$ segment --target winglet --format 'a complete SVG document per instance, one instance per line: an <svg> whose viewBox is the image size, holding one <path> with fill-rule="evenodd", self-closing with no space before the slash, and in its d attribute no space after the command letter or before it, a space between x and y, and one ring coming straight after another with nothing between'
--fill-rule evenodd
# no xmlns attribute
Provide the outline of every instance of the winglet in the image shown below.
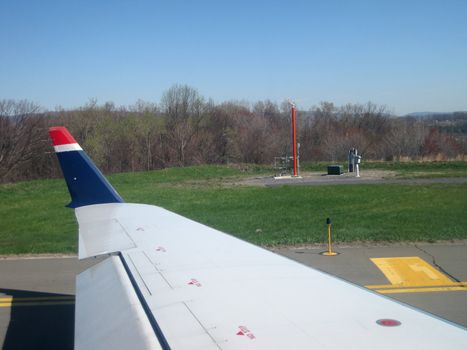
<svg viewBox="0 0 467 350"><path fill-rule="evenodd" d="M66 146L70 150L70 146L73 146L74 150L82 150L81 148L74 138L65 127L61 126L53 127L49 128L49 133L56 152L65 151L64 146Z"/></svg>
<svg viewBox="0 0 467 350"><path fill-rule="evenodd" d="M103 175L65 127L59 126L50 128L49 132L53 145L61 166L72 200L67 206L73 208L94 204L113 203L123 202L124 201Z"/></svg>

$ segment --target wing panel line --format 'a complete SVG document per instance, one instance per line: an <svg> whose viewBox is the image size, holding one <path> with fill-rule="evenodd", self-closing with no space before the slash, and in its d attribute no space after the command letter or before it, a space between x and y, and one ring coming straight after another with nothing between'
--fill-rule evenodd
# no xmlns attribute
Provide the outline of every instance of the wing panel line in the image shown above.
<svg viewBox="0 0 467 350"><path fill-rule="evenodd" d="M167 284L171 289L175 289L174 288L171 284L163 274L158 268L155 264L150 258L144 250L143 253L146 257L152 266L154 267L157 272L161 277Z"/></svg>
<svg viewBox="0 0 467 350"><path fill-rule="evenodd" d="M187 302L182 302L182 303L187 309L193 317L198 323L201 327L211 339L216 346L219 350L222 350L218 343L213 337L210 333L193 312L186 303Z"/></svg>
<svg viewBox="0 0 467 350"><path fill-rule="evenodd" d="M135 263L131 256L132 255L128 255L128 259L130 260L134 267L137 273L138 274L141 281L145 287L149 295L153 295L152 294L149 288L145 282Z"/></svg>
<svg viewBox="0 0 467 350"><path fill-rule="evenodd" d="M170 346L154 316L141 291L138 286L138 285L127 264L121 252L119 252L118 255L130 280L131 283L135 290L137 296L144 310L159 342L161 346L164 350L171 350Z"/></svg>

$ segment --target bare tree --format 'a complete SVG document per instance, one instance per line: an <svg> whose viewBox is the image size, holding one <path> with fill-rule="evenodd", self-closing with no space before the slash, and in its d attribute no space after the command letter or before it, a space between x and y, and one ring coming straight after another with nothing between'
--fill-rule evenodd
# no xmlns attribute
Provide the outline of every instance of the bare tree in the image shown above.
<svg viewBox="0 0 467 350"><path fill-rule="evenodd" d="M387 148L385 152L386 156L383 158L390 160L395 160L399 161L404 157L415 159L421 156L422 147L426 137L428 134L428 129L426 125L420 121L413 118L395 118L390 121L391 125L389 135L385 144Z"/></svg>
<svg viewBox="0 0 467 350"><path fill-rule="evenodd" d="M172 120L180 120L187 119L191 117L200 117L203 111L204 99L195 88L185 85L180 85L176 84L166 91L164 93L161 99L161 106L164 113Z"/></svg>
<svg viewBox="0 0 467 350"><path fill-rule="evenodd" d="M32 102L25 100L0 100L0 181L4 181L16 170L34 158L37 153L38 149L42 149L41 142L45 135L45 125L42 118L36 115L40 112L40 107Z"/></svg>
<svg viewBox="0 0 467 350"><path fill-rule="evenodd" d="M179 165L188 165L187 150L195 147L192 143L194 136L198 131L203 117L204 107L205 106L204 99L197 90L186 85L175 85L163 94L161 101L161 106L167 118L167 135L169 143L174 151Z"/></svg>

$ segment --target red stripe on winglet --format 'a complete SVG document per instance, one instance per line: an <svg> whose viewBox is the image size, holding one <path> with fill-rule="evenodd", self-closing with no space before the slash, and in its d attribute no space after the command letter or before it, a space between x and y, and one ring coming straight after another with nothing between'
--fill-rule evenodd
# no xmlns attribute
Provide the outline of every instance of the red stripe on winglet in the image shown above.
<svg viewBox="0 0 467 350"><path fill-rule="evenodd" d="M57 127L53 127L49 128L49 133L52 140L53 145L55 146L67 144L72 144L77 143L76 141L66 128L67 127L59 126Z"/></svg>

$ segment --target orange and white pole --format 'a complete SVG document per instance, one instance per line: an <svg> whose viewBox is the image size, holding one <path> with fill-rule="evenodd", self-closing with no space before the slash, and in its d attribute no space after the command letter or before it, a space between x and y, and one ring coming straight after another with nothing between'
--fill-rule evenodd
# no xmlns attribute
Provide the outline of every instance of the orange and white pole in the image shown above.
<svg viewBox="0 0 467 350"><path fill-rule="evenodd" d="M293 175L294 177L298 176L297 169L297 150L296 129L296 109L294 104L292 104L291 112L292 116L292 133L293 163Z"/></svg>

